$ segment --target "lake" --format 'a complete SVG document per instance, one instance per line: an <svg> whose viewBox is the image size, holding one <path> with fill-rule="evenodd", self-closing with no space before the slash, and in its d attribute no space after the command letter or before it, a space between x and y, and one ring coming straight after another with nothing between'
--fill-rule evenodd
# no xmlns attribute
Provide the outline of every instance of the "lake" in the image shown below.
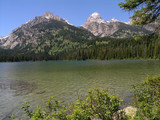
<svg viewBox="0 0 160 120"><path fill-rule="evenodd" d="M50 96L54 96L64 104L72 102L76 99L78 94L86 94L86 91L92 88L96 88L109 89L110 92L114 94L119 94L124 101L131 102L131 95L130 91L132 85L137 84L141 82L149 75L160 75L160 60L110 60L108 61L58 61L36 62L24 62L4 63L0 63L0 119L7 119L7 115L8 116L14 113L18 116L21 116L22 112L21 108L23 103L29 101L34 106L40 105L44 105L44 103L48 98Z"/></svg>

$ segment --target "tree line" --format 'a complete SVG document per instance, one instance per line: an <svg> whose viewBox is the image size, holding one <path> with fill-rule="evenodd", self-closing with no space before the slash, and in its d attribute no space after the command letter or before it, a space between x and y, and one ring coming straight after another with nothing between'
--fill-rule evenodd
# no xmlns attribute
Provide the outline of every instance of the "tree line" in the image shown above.
<svg viewBox="0 0 160 120"><path fill-rule="evenodd" d="M99 38L95 41L106 41L107 44L95 45L91 47L77 50L72 51L68 53L64 53L59 55L59 59L66 60L82 60L93 59L101 60L120 59L160 59L160 39L157 33L152 35L148 35L141 37L124 38L120 39L112 38Z"/></svg>
<svg viewBox="0 0 160 120"><path fill-rule="evenodd" d="M75 48L71 50L66 50L62 52L57 53L53 55L50 55L47 51L35 53L35 52L26 51L14 50L0 49L0 62L5 61L3 62L10 61L33 61L52 60L91 60L89 59L96 60L101 60L120 59L160 59L160 38L158 33L156 34L148 35L135 37L127 38L118 38L120 39L115 38L111 38L107 37L103 38L99 38L91 40L86 41L87 47L83 48Z"/></svg>

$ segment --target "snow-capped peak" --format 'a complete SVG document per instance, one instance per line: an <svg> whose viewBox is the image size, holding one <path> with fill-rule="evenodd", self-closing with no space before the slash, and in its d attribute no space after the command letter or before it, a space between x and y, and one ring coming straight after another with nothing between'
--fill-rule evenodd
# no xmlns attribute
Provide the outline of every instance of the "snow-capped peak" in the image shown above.
<svg viewBox="0 0 160 120"><path fill-rule="evenodd" d="M103 20L98 12L94 12L94 13L90 15L90 16L86 22L92 23L91 22L105 23L105 21Z"/></svg>
<svg viewBox="0 0 160 120"><path fill-rule="evenodd" d="M94 12L91 16L91 17L96 18L100 17L100 14L98 12Z"/></svg>
<svg viewBox="0 0 160 120"><path fill-rule="evenodd" d="M112 22L118 22L118 20L114 18L113 18L109 21Z"/></svg>

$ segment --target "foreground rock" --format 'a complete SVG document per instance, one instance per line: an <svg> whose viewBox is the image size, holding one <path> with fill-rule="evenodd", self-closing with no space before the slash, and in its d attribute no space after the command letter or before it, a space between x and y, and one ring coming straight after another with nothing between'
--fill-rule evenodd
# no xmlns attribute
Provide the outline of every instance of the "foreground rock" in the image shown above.
<svg viewBox="0 0 160 120"><path fill-rule="evenodd" d="M131 119L135 117L136 116L137 108L136 108L132 106L127 106L129 107L124 108L124 111L127 117L131 118Z"/></svg>

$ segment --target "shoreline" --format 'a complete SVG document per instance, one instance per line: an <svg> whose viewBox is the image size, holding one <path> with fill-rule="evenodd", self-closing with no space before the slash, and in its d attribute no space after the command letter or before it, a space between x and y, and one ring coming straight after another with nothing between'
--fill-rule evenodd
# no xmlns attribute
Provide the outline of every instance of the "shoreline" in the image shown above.
<svg viewBox="0 0 160 120"><path fill-rule="evenodd" d="M55 61L119 61L117 60L122 61L128 60L126 61L133 60L160 60L160 59L146 59L140 58L142 59L103 59L105 60L97 59L93 59L79 60L40 60L32 61L34 60L28 61L0 61L0 63L12 63L25 62L23 63L28 62L42 62Z"/></svg>

